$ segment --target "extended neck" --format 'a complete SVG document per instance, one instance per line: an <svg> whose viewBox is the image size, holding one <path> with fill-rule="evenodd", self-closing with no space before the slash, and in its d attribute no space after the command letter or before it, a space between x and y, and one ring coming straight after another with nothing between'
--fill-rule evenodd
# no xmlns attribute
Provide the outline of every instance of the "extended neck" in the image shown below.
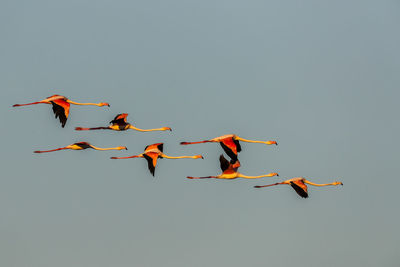
<svg viewBox="0 0 400 267"><path fill-rule="evenodd" d="M270 177L277 176L277 174L275 173L270 173L265 175L255 176L249 176L239 173L238 172L238 177L249 179L254 179L266 177Z"/></svg>
<svg viewBox="0 0 400 267"><path fill-rule="evenodd" d="M244 139L240 137L236 136L236 138L234 139L239 140L244 142L255 143L261 143L269 145L274 144L276 144L276 142L272 141L260 141L252 140Z"/></svg>
<svg viewBox="0 0 400 267"><path fill-rule="evenodd" d="M337 185L342 185L342 183L338 182L329 183L325 184L318 184L311 182L307 180L304 180L304 184L305 183L315 186L322 186Z"/></svg>
<svg viewBox="0 0 400 267"><path fill-rule="evenodd" d="M162 131L171 130L170 128L166 127L159 128L153 129L141 129L136 127L132 125L131 126L130 124L129 129L133 129L134 130L143 132L156 131Z"/></svg>
<svg viewBox="0 0 400 267"><path fill-rule="evenodd" d="M99 107L104 105L101 103L80 103L69 100L67 100L68 103L76 105L88 105L99 106Z"/></svg>
<svg viewBox="0 0 400 267"><path fill-rule="evenodd" d="M104 151L109 150L120 150L122 149L118 147L110 148L99 148L92 145L91 146L92 148L96 150L100 150Z"/></svg>
<svg viewBox="0 0 400 267"><path fill-rule="evenodd" d="M162 153L161 155L163 158L172 159L179 159L186 158L190 158L194 159L203 158L201 155L189 156L179 156L175 157L171 156L168 156Z"/></svg>

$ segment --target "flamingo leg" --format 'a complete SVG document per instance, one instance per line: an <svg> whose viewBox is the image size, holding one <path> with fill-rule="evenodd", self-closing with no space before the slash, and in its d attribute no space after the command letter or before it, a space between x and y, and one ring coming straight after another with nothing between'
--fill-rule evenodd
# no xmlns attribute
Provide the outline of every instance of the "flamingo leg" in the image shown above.
<svg viewBox="0 0 400 267"><path fill-rule="evenodd" d="M199 179L214 178L218 178L216 176L212 176L202 177L194 177L188 176L185 178L192 179Z"/></svg>
<svg viewBox="0 0 400 267"><path fill-rule="evenodd" d="M28 105L41 104L49 104L51 103L41 102L43 101L40 101L31 103L23 104L14 104L13 107L24 106Z"/></svg>
<svg viewBox="0 0 400 267"><path fill-rule="evenodd" d="M111 157L111 159L122 159L137 158L143 158L143 154L139 154L141 155L136 155L125 157Z"/></svg>
<svg viewBox="0 0 400 267"><path fill-rule="evenodd" d="M89 130L97 130L106 129L110 130L110 128L108 127L101 127L89 128L77 127L74 129L78 131Z"/></svg>
<svg viewBox="0 0 400 267"><path fill-rule="evenodd" d="M51 150L43 151L34 151L34 153L44 153L56 151L61 150L68 149L70 148L62 147L64 148L59 148Z"/></svg>
<svg viewBox="0 0 400 267"><path fill-rule="evenodd" d="M179 144L183 145L196 144L211 142L213 141L207 140L203 140L205 141L191 142L182 142Z"/></svg>
<svg viewBox="0 0 400 267"><path fill-rule="evenodd" d="M273 186L283 184L285 183L276 183L274 184L265 185L259 186L254 186L254 188L260 188Z"/></svg>

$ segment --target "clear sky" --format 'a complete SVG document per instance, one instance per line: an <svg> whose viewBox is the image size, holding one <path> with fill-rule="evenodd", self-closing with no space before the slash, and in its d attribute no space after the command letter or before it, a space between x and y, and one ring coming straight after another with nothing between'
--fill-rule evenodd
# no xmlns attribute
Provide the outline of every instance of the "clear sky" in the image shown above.
<svg viewBox="0 0 400 267"><path fill-rule="evenodd" d="M79 0L67 1L19 1L3 0L0 4L0 108L2 131L0 159L2 163L0 185L0 265L11 267L98 267L117 266L164 267L315 266L400 266L399 159L400 9L400 1L222 1L218 0L124 1ZM188 180L186 176L203 176L220 174L218 158L223 151L218 144L180 146L178 142L203 140L232 133L248 139L279 141L277 146L242 143L241 172L252 176L277 171L281 176L254 180ZM12 104L37 101L54 94L64 95L77 102L110 102L110 108L72 106L66 127L62 129L48 105L12 108ZM110 160L110 156L126 156L141 153L146 145L164 141L164 153L171 155L204 154L205 160L160 160L153 179L144 159ZM129 113L128 121L142 128L173 127L173 132L75 132L75 126L106 126L115 114ZM309 199L301 199L288 185L256 190L253 186L275 182L302 175L319 184L341 180L344 187L309 188ZM98 147L127 146L129 151L63 151L45 154L32 154L34 150L61 147L78 141L87 141Z"/></svg>

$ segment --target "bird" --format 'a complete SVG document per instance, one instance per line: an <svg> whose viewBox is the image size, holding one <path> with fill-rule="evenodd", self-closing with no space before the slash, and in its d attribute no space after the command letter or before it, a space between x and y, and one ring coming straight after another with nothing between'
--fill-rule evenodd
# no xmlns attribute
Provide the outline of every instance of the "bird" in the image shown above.
<svg viewBox="0 0 400 267"><path fill-rule="evenodd" d="M277 145L277 141L257 141L244 139L234 134L228 134L230 135L225 135L208 140L201 141L195 142L182 142L179 144L183 145L196 144L200 143L215 142L219 142L225 152L234 162L235 160L236 162L238 153L241 152L241 147L239 141L254 143L261 143L265 144L270 145L274 144Z"/></svg>
<svg viewBox="0 0 400 267"><path fill-rule="evenodd" d="M55 151L68 149L75 150L82 150L90 148L97 150L120 150L124 149L127 150L127 147L123 146L111 148L99 148L92 145L87 142L79 142L63 147L55 149L43 151L34 151L34 153L42 153L51 152Z"/></svg>
<svg viewBox="0 0 400 267"><path fill-rule="evenodd" d="M118 114L111 122L110 120L110 125L106 127L85 128L81 127L77 127L74 129L78 131L87 130L99 130L103 129L106 130L124 131L126 130L131 129L143 132L154 131L165 131L167 130L171 131L173 130L169 127L165 127L153 129L141 129L133 126L132 124L128 123L126 119L128 115L127 113L121 113L123 114Z"/></svg>
<svg viewBox="0 0 400 267"><path fill-rule="evenodd" d="M268 177L279 176L278 173L270 173L265 175L255 176L249 176L242 174L238 172L237 171L240 166L240 162L237 160L234 162L230 161L230 162L222 155L221 154L219 159L220 163L220 167L222 171L222 174L217 176L195 177L187 176L188 179L203 179L207 178L228 179L234 179L238 178L253 179L265 177Z"/></svg>
<svg viewBox="0 0 400 267"><path fill-rule="evenodd" d="M176 157L168 156L163 153L163 143L157 143L146 146L143 153L142 154L125 157L111 157L111 159L119 159L140 158L144 158L147 160L148 164L148 168L151 174L154 176L156 164L157 164L157 159L160 158L174 159L189 158L197 159L199 158L203 159L203 155L187 156L180 156Z"/></svg>
<svg viewBox="0 0 400 267"><path fill-rule="evenodd" d="M308 198L308 189L306 184L309 184L315 186L325 186L332 185L336 186L339 185L343 185L343 183L341 182L336 182L325 184L316 184L307 180L303 177L294 177L296 178L289 179L285 181L278 183L266 185L258 186L253 186L256 188L260 188L278 185L282 184L286 184L291 185L293 189L297 192L297 194L303 198Z"/></svg>
<svg viewBox="0 0 400 267"><path fill-rule="evenodd" d="M101 107L102 106L111 106L107 103L79 103L69 100L67 97L59 95L53 95L49 97L40 101L31 103L23 104L14 104L13 107L24 106L28 105L41 104L51 104L52 106L53 111L55 115L55 118L59 118L59 120L63 128L65 126L69 113L70 104L79 105L93 105Z"/></svg>

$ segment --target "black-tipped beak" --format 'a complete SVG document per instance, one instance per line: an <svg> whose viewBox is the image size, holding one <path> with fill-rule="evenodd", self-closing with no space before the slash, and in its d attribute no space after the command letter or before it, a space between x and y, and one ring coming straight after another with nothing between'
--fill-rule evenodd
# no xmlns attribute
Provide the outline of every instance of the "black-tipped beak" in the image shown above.
<svg viewBox="0 0 400 267"><path fill-rule="evenodd" d="M278 176L279 176L279 174L275 175Z"/></svg>
<svg viewBox="0 0 400 267"><path fill-rule="evenodd" d="M127 146L126 148L125 146L125 150L128 150Z"/></svg>
<svg viewBox="0 0 400 267"><path fill-rule="evenodd" d="M278 145L277 141L275 144L276 145Z"/></svg>
<svg viewBox="0 0 400 267"><path fill-rule="evenodd" d="M110 104L106 105L109 107L110 107Z"/></svg>

